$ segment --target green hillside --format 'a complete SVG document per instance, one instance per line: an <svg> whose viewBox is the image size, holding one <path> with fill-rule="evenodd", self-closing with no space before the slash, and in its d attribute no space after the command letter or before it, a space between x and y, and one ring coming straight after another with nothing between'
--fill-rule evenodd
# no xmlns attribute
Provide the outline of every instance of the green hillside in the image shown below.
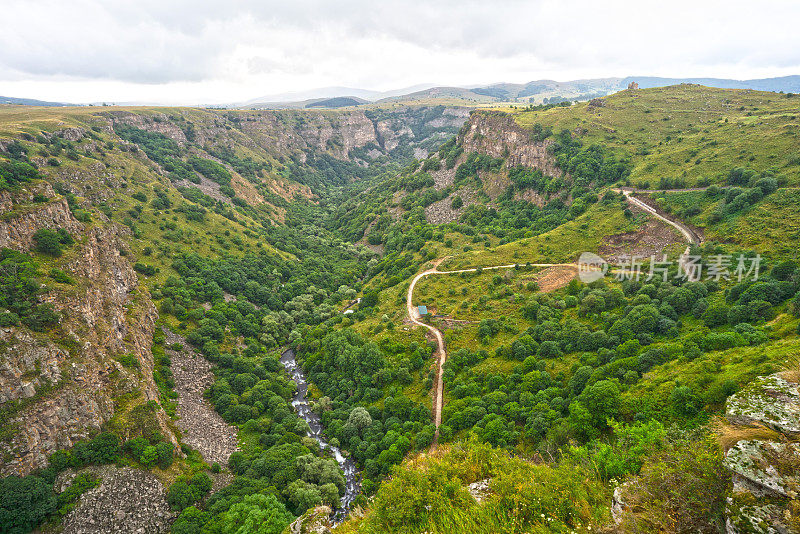
<svg viewBox="0 0 800 534"><path fill-rule="evenodd" d="M574 133L586 144L598 143L630 157L633 164L631 183L641 188L658 187L663 178L684 187L716 183L734 167L747 167L759 172L772 170L777 177L792 185L800 182L800 115L797 102L800 96L745 90L717 89L693 85L681 85L659 88L622 91L595 101L578 103L568 107L552 107L548 109L515 111L515 120L527 129L537 124L559 131L566 129Z"/></svg>

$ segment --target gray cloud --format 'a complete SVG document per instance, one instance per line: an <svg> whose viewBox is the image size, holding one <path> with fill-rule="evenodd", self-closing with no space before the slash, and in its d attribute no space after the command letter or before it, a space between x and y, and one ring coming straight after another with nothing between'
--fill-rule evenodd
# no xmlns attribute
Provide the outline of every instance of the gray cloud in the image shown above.
<svg viewBox="0 0 800 534"><path fill-rule="evenodd" d="M5 0L0 21L0 80L16 87L73 87L98 81L117 82L129 92L144 84L193 87L198 97L205 94L201 85L254 94L323 85L364 85L372 87L423 82L459 83L640 74L737 76L781 74L800 66L800 35L793 27L800 18L800 5L794 2L692 1L638 1L539 0L457 1L388 0L383 2L311 0L299 2L116 0L39 1Z"/></svg>

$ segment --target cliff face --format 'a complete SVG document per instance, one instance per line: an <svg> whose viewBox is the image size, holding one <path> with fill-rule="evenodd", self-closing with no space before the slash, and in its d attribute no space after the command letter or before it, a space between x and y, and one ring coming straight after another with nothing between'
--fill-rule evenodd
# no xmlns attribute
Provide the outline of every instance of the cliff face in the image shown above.
<svg viewBox="0 0 800 534"><path fill-rule="evenodd" d="M508 167L523 166L538 169L545 175L554 176L559 176L563 173L556 163L555 159L547 150L554 140L550 139L539 142L532 139L529 131L517 125L512 116L504 113L496 113L474 112L471 116L467 126L459 133L459 140L466 153L475 152L489 155L493 157L505 157Z"/></svg>
<svg viewBox="0 0 800 534"><path fill-rule="evenodd" d="M73 217L69 209L66 199L60 198L44 203L32 203L33 195L39 193L51 199L55 194L49 184L40 184L38 187L13 195L6 191L0 193L0 248L10 248L21 251L29 251L33 243L32 235L37 231L46 228L63 228L76 237L80 236L83 232L83 225Z"/></svg>
<svg viewBox="0 0 800 534"><path fill-rule="evenodd" d="M413 149L423 150L452 136L469 116L468 108L446 108L439 106L387 110L307 111L303 110L247 111L188 111L173 115L158 113L148 115L119 111L104 113L97 116L106 119L104 128L109 129L115 124L128 124L138 128L166 135L182 146L190 141L200 146L225 146L232 147L236 144L277 157L310 150L327 153L341 160L353 160L352 150L372 145L381 153L392 152L404 142ZM191 139L187 138L188 124L191 124Z"/></svg>
<svg viewBox="0 0 800 534"><path fill-rule="evenodd" d="M98 430L115 416L123 421L125 411L158 399L158 392L152 377L153 363L151 344L157 313L146 289L141 286L127 258L120 254L128 229L117 225L97 226L86 229L72 216L65 201L58 200L36 209L0 221L2 245L24 250L36 230L44 227L69 229L78 242L66 254L60 267L76 279L75 285L67 289L54 289L42 296L62 314L60 324L52 332L38 333L21 326L0 329L0 340L3 344L0 360L0 406L13 414L4 424L0 447L0 475L25 474L46 464L47 456L56 450L69 447ZM154 408L150 420L167 437L175 441L162 410ZM114 358L125 354L134 356L138 364L127 368ZM120 410L118 399L126 397L124 409Z"/></svg>

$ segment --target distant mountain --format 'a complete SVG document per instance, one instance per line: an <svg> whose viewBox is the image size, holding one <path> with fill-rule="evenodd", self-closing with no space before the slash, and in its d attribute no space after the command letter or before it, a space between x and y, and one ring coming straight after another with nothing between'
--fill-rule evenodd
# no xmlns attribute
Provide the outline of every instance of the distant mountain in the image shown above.
<svg viewBox="0 0 800 534"><path fill-rule="evenodd" d="M358 106L372 103L371 101L356 96L349 95L326 98L315 98L298 101L282 102L278 101L270 102L259 102L247 105L231 106L225 106L225 107L237 109L333 109L350 106Z"/></svg>
<svg viewBox="0 0 800 534"><path fill-rule="evenodd" d="M338 86L319 88L304 91L290 92L264 96L252 99L245 102L232 104L227 107L242 107L249 108L270 105L278 106L283 103L287 107L303 107L297 105L302 102L338 97L346 97L359 98L368 101L376 101L381 99L404 94L432 87L434 84L418 84L413 86L387 91L380 91Z"/></svg>
<svg viewBox="0 0 800 534"><path fill-rule="evenodd" d="M623 88L621 84L621 78L604 78L598 79L561 82L550 80L541 80L533 81L523 84L500 83L487 86L467 88L457 87L434 87L412 93L384 99L383 101L405 102L417 100L440 99L458 99L478 103L505 102L538 103L560 102L566 100L584 100L605 95Z"/></svg>
<svg viewBox="0 0 800 534"><path fill-rule="evenodd" d="M320 100L306 104L304 108L326 108L330 109L351 106L357 106L363 104L369 103L369 101L357 97L343 96Z"/></svg>
<svg viewBox="0 0 800 534"><path fill-rule="evenodd" d="M0 96L0 104L24 105L29 106L37 106L56 107L71 106L72 104L57 102L52 102L33 99Z"/></svg>
<svg viewBox="0 0 800 534"><path fill-rule="evenodd" d="M498 103L543 104L580 100L586 100L607 95L626 88L630 82L637 82L640 88L660 87L688 83L726 89L746 89L790 93L800 93L800 74L780 77L744 80L696 77L674 78L646 76L635 76L572 80L562 82L551 80L536 80L525 83L498 83L489 85L464 87L424 84L388 91L380 91L337 86L265 96L242 102L212 107L221 107L239 109L275 109L334 108L386 103L426 104L443 103L450 105L474 106ZM39 106L71 106L76 104L45 101L33 99L0 96L0 104ZM116 105L166 105L153 102L116 103Z"/></svg>

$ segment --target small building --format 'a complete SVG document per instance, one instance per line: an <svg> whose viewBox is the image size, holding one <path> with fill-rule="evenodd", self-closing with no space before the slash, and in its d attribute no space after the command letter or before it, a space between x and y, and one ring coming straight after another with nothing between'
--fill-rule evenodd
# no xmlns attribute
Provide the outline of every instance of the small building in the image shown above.
<svg viewBox="0 0 800 534"><path fill-rule="evenodd" d="M420 316L424 316L427 315L428 311L426 306L424 305L419 305L418 308L418 312Z"/></svg>

